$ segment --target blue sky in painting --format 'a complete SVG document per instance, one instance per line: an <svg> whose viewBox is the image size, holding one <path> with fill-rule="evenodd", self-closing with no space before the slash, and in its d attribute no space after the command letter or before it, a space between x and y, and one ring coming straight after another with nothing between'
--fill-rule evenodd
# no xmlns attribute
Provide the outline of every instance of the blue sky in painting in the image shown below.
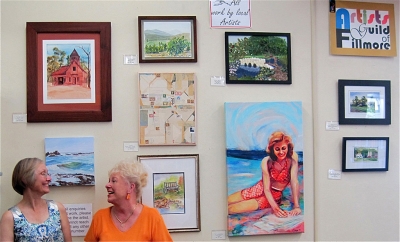
<svg viewBox="0 0 400 242"><path fill-rule="evenodd" d="M296 151L303 151L303 136L302 107L301 102L261 102L257 103L225 103L226 133L226 149L253 150L265 150L270 135L276 131L282 131L290 135L292 138Z"/></svg>
<svg viewBox="0 0 400 242"><path fill-rule="evenodd" d="M72 138L45 138L45 152L53 152L56 150L62 153L69 152L94 152L94 138L92 137L76 137Z"/></svg>
<svg viewBox="0 0 400 242"><path fill-rule="evenodd" d="M87 52L90 54L92 60L94 57L94 52L93 54L94 48L93 50L94 47L92 43L94 41L86 40L47 40L45 45L46 53L47 56L52 56L54 53L53 48L57 47L59 49L65 52L67 56L70 56L73 50L75 49L80 56L81 60L86 62L88 61L88 57L86 53L82 50L82 48ZM63 64L67 64L66 58Z"/></svg>
<svg viewBox="0 0 400 242"><path fill-rule="evenodd" d="M191 22L189 21L144 21L143 27L144 31L149 30L158 30L163 31L169 33L174 33L176 34L177 32L182 33L191 33Z"/></svg>

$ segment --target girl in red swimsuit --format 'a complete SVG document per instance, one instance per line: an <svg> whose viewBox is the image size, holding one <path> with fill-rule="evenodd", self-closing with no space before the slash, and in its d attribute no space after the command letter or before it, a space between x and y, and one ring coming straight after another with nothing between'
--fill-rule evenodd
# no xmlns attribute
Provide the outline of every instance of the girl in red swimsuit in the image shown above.
<svg viewBox="0 0 400 242"><path fill-rule="evenodd" d="M297 176L298 172L298 156L293 150L294 146L292 142L291 137L280 131L273 133L270 137L266 152L270 155L263 159L261 163L262 175L262 179L254 185L250 187L234 193L228 196L228 213L233 214L253 211L270 207L275 215L279 217L295 216L301 214L301 210L299 204L299 184ZM289 211L282 210L279 205L280 205L282 197L282 192L290 182L293 201L293 208Z"/></svg>

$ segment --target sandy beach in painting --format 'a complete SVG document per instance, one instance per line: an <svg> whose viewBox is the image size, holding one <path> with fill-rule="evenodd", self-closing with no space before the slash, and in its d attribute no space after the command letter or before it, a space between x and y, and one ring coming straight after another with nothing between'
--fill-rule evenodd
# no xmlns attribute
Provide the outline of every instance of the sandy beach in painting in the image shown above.
<svg viewBox="0 0 400 242"><path fill-rule="evenodd" d="M90 99L91 97L91 89L87 87L83 87L78 85L65 85L53 86L49 83L47 86L47 98L50 99Z"/></svg>

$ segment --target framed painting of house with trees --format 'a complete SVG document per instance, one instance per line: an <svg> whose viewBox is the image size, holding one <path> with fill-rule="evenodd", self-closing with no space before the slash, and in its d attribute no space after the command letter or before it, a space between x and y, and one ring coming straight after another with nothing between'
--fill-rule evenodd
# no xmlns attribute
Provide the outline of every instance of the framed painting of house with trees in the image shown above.
<svg viewBox="0 0 400 242"><path fill-rule="evenodd" d="M254 32L225 32L225 51L226 81L227 84L292 84L291 71L291 45L289 33L276 33Z"/></svg>
<svg viewBox="0 0 400 242"><path fill-rule="evenodd" d="M27 39L27 122L88 122L111 121L111 24L107 22L71 22L67 23L39 22L28 22L26 27Z"/></svg>
<svg viewBox="0 0 400 242"><path fill-rule="evenodd" d="M339 114L339 124L350 124L355 125L359 124L366 125L387 125L391 124L391 101L390 80L349 80L341 79L338 80Z"/></svg>

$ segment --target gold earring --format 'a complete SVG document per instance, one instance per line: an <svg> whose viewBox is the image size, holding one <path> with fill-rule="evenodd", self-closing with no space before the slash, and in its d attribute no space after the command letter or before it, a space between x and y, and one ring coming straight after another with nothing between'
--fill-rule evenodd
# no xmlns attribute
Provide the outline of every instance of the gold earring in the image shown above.
<svg viewBox="0 0 400 242"><path fill-rule="evenodd" d="M126 197L127 200L131 199L130 198L130 193L128 193Z"/></svg>

